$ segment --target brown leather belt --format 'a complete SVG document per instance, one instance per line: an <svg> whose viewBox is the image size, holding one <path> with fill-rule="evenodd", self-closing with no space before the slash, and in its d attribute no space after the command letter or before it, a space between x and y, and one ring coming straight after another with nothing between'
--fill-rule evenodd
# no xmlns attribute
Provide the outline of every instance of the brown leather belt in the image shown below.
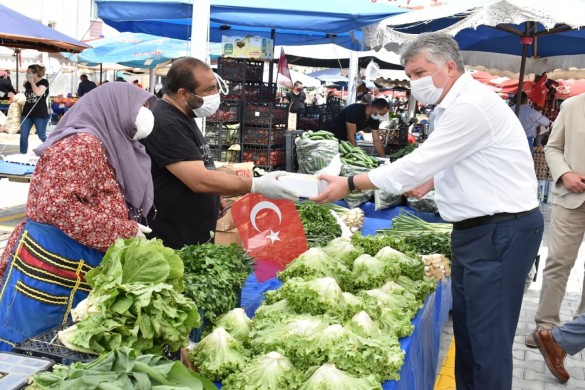
<svg viewBox="0 0 585 390"><path fill-rule="evenodd" d="M527 211L516 213L497 213L493 215L489 215L471 218L457 222L453 222L453 228L457 230L466 229L475 227L487 224L500 222L515 219L529 214L535 212L539 207Z"/></svg>

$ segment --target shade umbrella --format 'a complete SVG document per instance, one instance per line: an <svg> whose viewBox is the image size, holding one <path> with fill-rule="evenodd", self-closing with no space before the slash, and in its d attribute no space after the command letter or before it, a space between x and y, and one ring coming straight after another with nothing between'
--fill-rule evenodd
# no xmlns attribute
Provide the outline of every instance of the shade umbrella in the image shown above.
<svg viewBox="0 0 585 390"><path fill-rule="evenodd" d="M565 99L570 97L579 95L585 93L585 79L571 79L567 80L555 80L559 84L555 87L556 91L555 97L559 99Z"/></svg>
<svg viewBox="0 0 585 390"><path fill-rule="evenodd" d="M585 29L578 29L585 24L585 0L564 0L560 3L547 0L483 0L452 3L435 9L416 11L386 19L386 20L365 30L365 43L372 47L385 47L390 50L397 50L399 46L415 37L419 33L433 31L442 31L454 36L460 47L464 61L468 65L482 65L487 67L519 71L519 79L522 84L525 72L540 73L560 68L577 67L585 67ZM518 99L516 107L520 106Z"/></svg>
<svg viewBox="0 0 585 390"><path fill-rule="evenodd" d="M16 60L16 85L19 85L18 74L20 49L33 49L45 52L79 52L88 47L88 46L39 22L9 8L0 4L0 13L1 17L0 26L0 46L10 47L15 48Z"/></svg>
<svg viewBox="0 0 585 390"><path fill-rule="evenodd" d="M164 64L173 59L179 58L189 54L190 41L174 39L146 34L140 33L121 33L112 37L91 41L90 43L92 47L72 57L78 63L89 66L94 66L104 63L116 63L124 66L136 68L146 68L151 69Z"/></svg>

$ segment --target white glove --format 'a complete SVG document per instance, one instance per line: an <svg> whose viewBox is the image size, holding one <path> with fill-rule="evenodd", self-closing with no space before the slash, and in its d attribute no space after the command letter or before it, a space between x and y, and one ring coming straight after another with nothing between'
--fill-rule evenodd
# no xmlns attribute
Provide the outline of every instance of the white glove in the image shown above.
<svg viewBox="0 0 585 390"><path fill-rule="evenodd" d="M148 227L138 223L137 222L138 228L136 236L136 237L141 238L146 238L145 234L151 233L152 231L152 229Z"/></svg>
<svg viewBox="0 0 585 390"><path fill-rule="evenodd" d="M258 193L269 198L275 199L298 200L299 194L278 182L277 178L286 174L284 171L274 171L257 178L253 178L251 190L251 193Z"/></svg>

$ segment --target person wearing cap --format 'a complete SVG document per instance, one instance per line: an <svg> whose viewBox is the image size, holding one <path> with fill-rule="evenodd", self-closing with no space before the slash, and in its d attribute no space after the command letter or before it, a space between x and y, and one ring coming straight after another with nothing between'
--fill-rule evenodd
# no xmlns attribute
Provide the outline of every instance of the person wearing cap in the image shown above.
<svg viewBox="0 0 585 390"><path fill-rule="evenodd" d="M126 82L124 74L122 71L118 71L116 74L116 78L115 81L124 82Z"/></svg>
<svg viewBox="0 0 585 390"><path fill-rule="evenodd" d="M0 71L0 100L10 100L15 93L16 95L16 92L10 80L6 71Z"/></svg>

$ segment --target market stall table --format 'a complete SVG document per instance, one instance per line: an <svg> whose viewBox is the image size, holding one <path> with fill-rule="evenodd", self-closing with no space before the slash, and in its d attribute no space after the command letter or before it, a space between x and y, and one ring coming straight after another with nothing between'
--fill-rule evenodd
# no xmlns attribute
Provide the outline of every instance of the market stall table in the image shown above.
<svg viewBox="0 0 585 390"><path fill-rule="evenodd" d="M434 386L438 362L440 338L443 327L448 320L449 312L451 308L451 282L449 278L437 284L437 289L426 298L423 306L412 321L415 329L411 335L400 340L401 347L405 352L404 363L400 371L400 381L387 381L382 384L383 390L432 390ZM242 291L241 306L251 318L264 299L263 293L279 288L282 283L276 278L270 279L262 283L258 282L254 275L250 275Z"/></svg>
<svg viewBox="0 0 585 390"><path fill-rule="evenodd" d="M35 167L33 165L29 165L10 162L4 161L0 161L0 178L7 178L12 181L23 182L29 182Z"/></svg>

